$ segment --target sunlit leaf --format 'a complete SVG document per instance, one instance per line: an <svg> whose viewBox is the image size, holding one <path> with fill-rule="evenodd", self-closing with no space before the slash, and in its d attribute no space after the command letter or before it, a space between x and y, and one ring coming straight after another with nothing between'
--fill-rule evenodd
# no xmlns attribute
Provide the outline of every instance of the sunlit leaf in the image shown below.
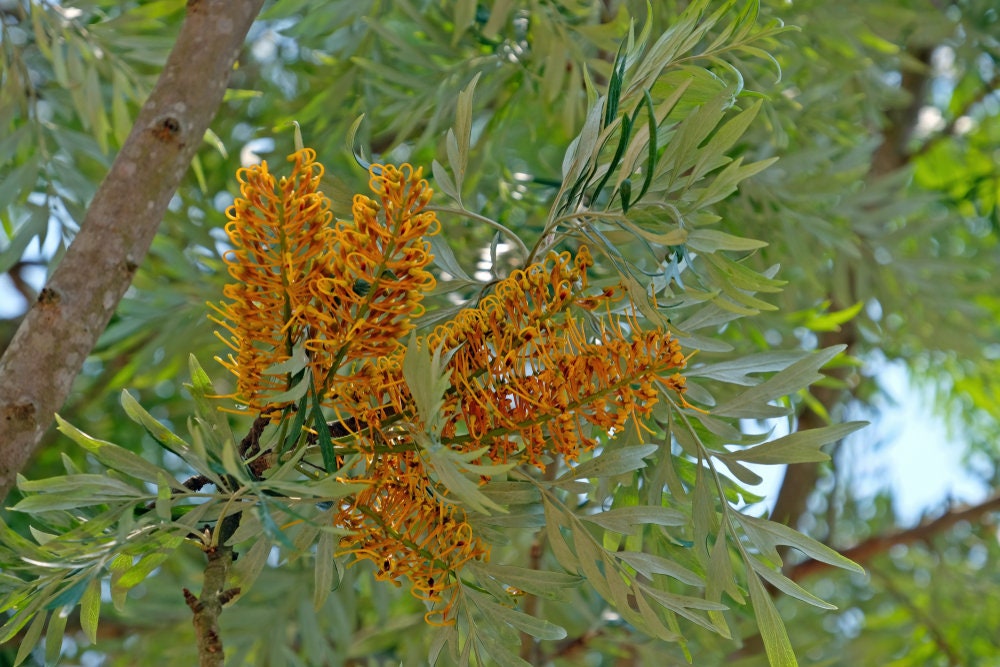
<svg viewBox="0 0 1000 667"><path fill-rule="evenodd" d="M819 450L821 446L842 439L848 435L866 426L868 422L846 422L821 428L798 431L763 444L730 453L725 458L751 463L775 465L829 460L829 455Z"/></svg>
<svg viewBox="0 0 1000 667"><path fill-rule="evenodd" d="M751 600L759 628L770 664L776 667L796 667L798 662L795 656L783 623L770 596L756 575L751 573L748 579Z"/></svg>

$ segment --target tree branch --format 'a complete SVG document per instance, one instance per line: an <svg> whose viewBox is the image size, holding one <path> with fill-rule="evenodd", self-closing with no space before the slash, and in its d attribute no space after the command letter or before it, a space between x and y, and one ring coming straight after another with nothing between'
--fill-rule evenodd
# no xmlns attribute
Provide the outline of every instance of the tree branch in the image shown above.
<svg viewBox="0 0 1000 667"><path fill-rule="evenodd" d="M200 667L224 667L225 659L219 624L222 607L240 593L239 589L226 589L229 571L234 560L234 551L232 547L225 544L234 533L239 523L240 515L234 514L223 519L218 543L204 548L208 559L204 571L203 585L201 596L197 597L187 589L182 589L187 604L192 611L197 640Z"/></svg>
<svg viewBox="0 0 1000 667"><path fill-rule="evenodd" d="M1000 511L1000 494L980 504L959 510L948 512L936 519L910 529L887 535L875 536L849 549L839 552L848 558L863 565L896 545L927 541L936 535L949 529L961 521L974 522L992 512ZM789 578L796 581L831 568L829 564L810 559L789 568L785 573Z"/></svg>
<svg viewBox="0 0 1000 667"><path fill-rule="evenodd" d="M155 86L139 114L131 132L92 201L78 235L22 323L0 361L0 499L6 496L66 397L84 361L105 328L148 249L164 213L223 98L234 61L264 0L188 0L186 17L176 43Z"/></svg>

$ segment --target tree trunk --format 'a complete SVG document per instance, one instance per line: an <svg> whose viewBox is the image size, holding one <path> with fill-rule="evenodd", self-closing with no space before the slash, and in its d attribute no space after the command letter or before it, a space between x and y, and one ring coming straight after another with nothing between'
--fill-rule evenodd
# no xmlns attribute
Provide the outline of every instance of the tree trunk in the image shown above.
<svg viewBox="0 0 1000 667"><path fill-rule="evenodd" d="M101 335L149 247L165 211L221 102L235 61L264 0L188 0L186 18L160 78L143 107L130 134L91 203L77 236L26 316L0 361L0 499L6 496L66 398L83 363Z"/></svg>

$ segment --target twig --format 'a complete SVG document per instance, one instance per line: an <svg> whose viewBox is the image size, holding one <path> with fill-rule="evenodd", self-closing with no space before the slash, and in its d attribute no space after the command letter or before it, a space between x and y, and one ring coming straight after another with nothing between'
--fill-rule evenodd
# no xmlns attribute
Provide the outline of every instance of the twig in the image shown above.
<svg viewBox="0 0 1000 667"><path fill-rule="evenodd" d="M516 246L522 257L526 258L530 256L530 252L518 235L502 224L489 218L463 208L459 209L436 206L431 206L426 209L435 212L464 216L485 224L495 229L509 239Z"/></svg>
<svg viewBox="0 0 1000 667"><path fill-rule="evenodd" d="M187 589L182 589L187 604L192 611L197 640L200 667L223 667L225 660L223 645L220 634L219 619L223 606L239 594L240 589L236 588L230 589L226 588L230 568L234 560L233 548L225 544L235 531L239 523L240 513L223 518L218 544L209 544L204 548L207 556L207 562L205 566L201 596L197 597Z"/></svg>

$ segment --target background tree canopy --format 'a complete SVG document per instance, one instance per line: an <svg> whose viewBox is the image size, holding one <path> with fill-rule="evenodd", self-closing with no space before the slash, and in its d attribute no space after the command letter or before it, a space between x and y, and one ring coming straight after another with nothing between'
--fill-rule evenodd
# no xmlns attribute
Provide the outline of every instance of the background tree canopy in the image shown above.
<svg viewBox="0 0 1000 667"><path fill-rule="evenodd" d="M9 494L0 541L3 661L65 665L194 664L199 652L195 591L212 580L209 565L231 545L238 557L222 578L221 636L230 665L453 664L796 664L992 665L1000 654L997 495L931 506L917 525L897 521L892 491L859 483L858 474L880 457L881 375L888 365L903 367L915 387L933 391L934 417L946 423L964 467L989 490L999 485L1000 301L990 284L1000 256L1000 14L993 0L708 1L306 1L240 2L56 2L0 2L0 271L7 275L2 340L0 458ZM415 336L374 357L402 359L400 391L413 399L404 436L432 475L429 494L464 517L493 553L446 572L455 592L454 625L429 626L412 577L386 583L389 567L342 551L352 529L329 514L362 496L350 467L390 453L360 448L338 406L307 381L290 382L275 425L219 412L214 395L241 391L235 378L211 359L227 353L207 315L233 281L226 211L241 196L236 170L265 160L278 177L292 174L298 136L326 168L319 185L337 221L359 220L354 194L370 194L368 163L422 166L442 233L427 237L436 285L412 313ZM462 345L433 358L433 328L502 302L509 277L559 251L579 259L586 245L594 264L570 281L581 327L610 347L644 331L668 333L688 357L680 386L622 381L580 395L617 397L598 412L612 414L648 388L656 404L631 406L626 427L600 430L584 398L554 407L576 415L583 448L572 465L543 447L555 440L553 405L534 406L546 462L462 450L474 429L467 417L454 433L430 416L468 408L451 368ZM13 338L30 304L42 319L61 291L38 291L63 257L70 263L85 215L107 204L111 229L151 226L156 220L114 218L118 201L99 185L165 210L146 256L119 256L122 274L68 275L66 285L108 278L125 297L94 297L111 318L105 330L81 319L76 332L101 338L76 368L50 367L71 392L48 396L60 413L25 470L9 452L31 379L12 374L13 358L69 358L60 339ZM571 309L555 291L541 299L568 328L521 330L537 347L568 334ZM775 498L753 494L761 468L789 465ZM315 362L290 352L278 374L316 379ZM230 68L228 87L203 140L174 141L211 116ZM231 70L227 44L257 15ZM370 281L352 282L335 303L367 298ZM230 10L225 36L196 30ZM119 232L111 232L93 251L113 259ZM173 94L190 95L190 107L155 106ZM396 429L392 411L365 413ZM528 447L528 431L516 431L511 447ZM251 459L259 450L275 454L266 466ZM616 305L585 310L614 292Z"/></svg>

